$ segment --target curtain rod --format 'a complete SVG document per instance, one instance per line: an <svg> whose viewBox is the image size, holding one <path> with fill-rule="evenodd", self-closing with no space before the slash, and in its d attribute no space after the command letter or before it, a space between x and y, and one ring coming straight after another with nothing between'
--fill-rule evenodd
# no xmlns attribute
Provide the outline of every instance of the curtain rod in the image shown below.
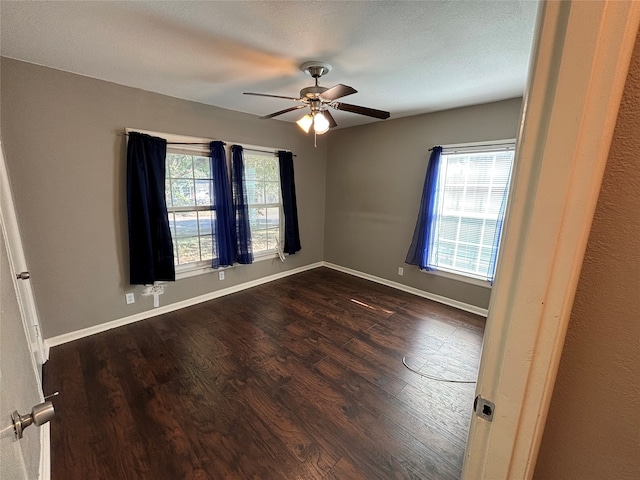
<svg viewBox="0 0 640 480"><path fill-rule="evenodd" d="M210 142L171 142L167 141L167 145L192 145L205 146L209 146ZM245 150L257 152L276 154L278 152L266 150L252 149L254 148L241 147ZM118 133L117 136L124 136L128 137L130 135L127 133ZM228 144L225 142L221 142L226 146ZM293 154L294 157L297 157L297 154ZM243 145L238 145L241 146Z"/></svg>
<svg viewBox="0 0 640 480"><path fill-rule="evenodd" d="M264 150L256 149L252 148L248 148L241 145L238 146L241 146L243 149L244 150L256 152L268 153L276 155L277 153L276 151ZM297 155L293 153L293 157L297 157Z"/></svg>
<svg viewBox="0 0 640 480"><path fill-rule="evenodd" d="M470 148L479 147L499 147L512 148L515 144L515 140L508 140L498 143L473 143L465 144L445 145L440 147L444 150L450 150ZM428 151L432 151L435 147L441 145L436 145L433 147L428 149Z"/></svg>
<svg viewBox="0 0 640 480"><path fill-rule="evenodd" d="M207 146L211 143L209 142L171 142L167 141L167 144L172 145L190 145ZM120 133L116 134L119 136L123 136L127 137L130 135L127 133ZM226 147L226 142L222 142Z"/></svg>

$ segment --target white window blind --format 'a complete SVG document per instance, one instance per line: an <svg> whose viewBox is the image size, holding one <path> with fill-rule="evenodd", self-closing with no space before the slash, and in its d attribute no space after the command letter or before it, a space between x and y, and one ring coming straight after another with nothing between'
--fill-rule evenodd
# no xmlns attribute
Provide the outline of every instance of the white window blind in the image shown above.
<svg viewBox="0 0 640 480"><path fill-rule="evenodd" d="M490 269L492 257L497 253L499 215L508 188L514 156L513 142L508 144L474 145L444 147L440 160L434 247L431 253L430 263L438 269L480 278L489 278L492 273Z"/></svg>

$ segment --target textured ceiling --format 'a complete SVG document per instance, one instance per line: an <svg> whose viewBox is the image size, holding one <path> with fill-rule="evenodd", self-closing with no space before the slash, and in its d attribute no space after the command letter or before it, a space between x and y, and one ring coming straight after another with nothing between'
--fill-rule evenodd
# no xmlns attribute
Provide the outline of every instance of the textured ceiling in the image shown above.
<svg viewBox="0 0 640 480"><path fill-rule="evenodd" d="M343 100L349 103L390 111L393 118L516 97L523 94L537 9L536 0L462 1L242 1L38 2L1 0L0 5L1 55L8 57L181 98L262 116L295 105L287 100L243 96L246 91L297 97L300 89L313 83L297 66L308 60L323 60L334 68L319 83L328 87L341 82L359 91ZM331 111L341 127L379 121L351 113ZM299 111L277 118L294 122L300 115Z"/></svg>

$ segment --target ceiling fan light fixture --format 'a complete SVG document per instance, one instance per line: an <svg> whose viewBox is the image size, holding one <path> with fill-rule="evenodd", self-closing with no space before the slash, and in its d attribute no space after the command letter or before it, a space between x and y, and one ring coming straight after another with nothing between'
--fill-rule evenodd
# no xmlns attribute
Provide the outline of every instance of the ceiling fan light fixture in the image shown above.
<svg viewBox="0 0 640 480"><path fill-rule="evenodd" d="M316 134L324 134L329 130L330 126L330 122L322 112L319 112L314 115L313 120L314 130Z"/></svg>
<svg viewBox="0 0 640 480"><path fill-rule="evenodd" d="M312 124L314 123L314 121L310 114L306 114L296 122L299 127L306 133L308 133Z"/></svg>

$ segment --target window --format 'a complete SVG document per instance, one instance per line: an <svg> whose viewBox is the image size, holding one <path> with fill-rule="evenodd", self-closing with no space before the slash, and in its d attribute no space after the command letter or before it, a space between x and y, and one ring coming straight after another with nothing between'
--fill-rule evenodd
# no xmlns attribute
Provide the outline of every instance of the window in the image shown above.
<svg viewBox="0 0 640 480"><path fill-rule="evenodd" d="M282 244L281 231L281 226L283 219L279 167L278 159L275 154L244 149L245 175L253 253L258 256L277 252L277 245Z"/></svg>
<svg viewBox="0 0 640 480"><path fill-rule="evenodd" d="M212 207L211 174L209 158L205 152L191 152L175 149L168 146L166 161L166 171L165 194L174 250L174 262L176 266L201 263L210 263L213 253L212 222L215 218L215 212Z"/></svg>
<svg viewBox="0 0 640 480"><path fill-rule="evenodd" d="M216 218L209 148L210 139L134 129L126 129L127 133L138 132L167 140L165 183L165 197L173 247L176 274L182 278L210 271L215 249L215 230L212 225ZM281 195L280 168L277 151L257 146L243 146L245 182L250 219L251 240L255 259L268 258L276 254L278 242L283 246L284 218ZM227 167L230 173L231 159L231 144L225 147L226 151Z"/></svg>
<svg viewBox="0 0 640 480"><path fill-rule="evenodd" d="M434 234L433 247L429 256L429 264L438 269L485 279L492 279L499 239L514 155L513 144L505 146L454 148L444 148L439 161L434 220Z"/></svg>
<svg viewBox="0 0 640 480"><path fill-rule="evenodd" d="M176 266L188 266L192 267L209 266L213 253L212 221L215 220L215 211L212 206L211 175L208 153L175 148L169 145L167 150L166 165L166 197L169 220L174 248L174 262ZM253 252L256 257L277 253L277 245L282 243L281 236L282 208L278 159L274 154L244 149L245 177Z"/></svg>

